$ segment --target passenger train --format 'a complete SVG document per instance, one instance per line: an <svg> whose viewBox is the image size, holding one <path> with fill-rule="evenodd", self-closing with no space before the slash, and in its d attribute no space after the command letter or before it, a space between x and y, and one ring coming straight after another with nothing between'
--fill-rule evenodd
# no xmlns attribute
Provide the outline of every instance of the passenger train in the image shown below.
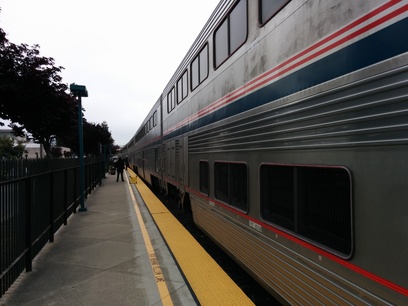
<svg viewBox="0 0 408 306"><path fill-rule="evenodd" d="M408 1L375 0L221 0L168 83L134 136L123 149L133 169L149 184L179 198L180 204L185 210L191 209L195 223L274 296L284 303L298 305L408 305Z"/></svg>

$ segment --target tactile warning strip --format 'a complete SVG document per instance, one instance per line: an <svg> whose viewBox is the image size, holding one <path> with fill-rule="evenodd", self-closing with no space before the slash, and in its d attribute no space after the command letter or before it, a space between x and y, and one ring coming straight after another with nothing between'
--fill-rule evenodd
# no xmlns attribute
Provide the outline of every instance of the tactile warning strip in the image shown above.
<svg viewBox="0 0 408 306"><path fill-rule="evenodd" d="M136 182L136 186L151 214L156 224L183 272L201 305L254 305L253 303L201 246L179 222L171 213L140 179ZM130 170L128 170L131 177L136 175Z"/></svg>

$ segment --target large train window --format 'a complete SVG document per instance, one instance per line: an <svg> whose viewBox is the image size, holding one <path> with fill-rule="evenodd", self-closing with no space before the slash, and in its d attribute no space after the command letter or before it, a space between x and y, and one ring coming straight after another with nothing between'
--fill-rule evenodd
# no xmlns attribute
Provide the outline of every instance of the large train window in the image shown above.
<svg viewBox="0 0 408 306"><path fill-rule="evenodd" d="M241 210L246 212L248 210L247 197L247 168L246 164L242 163L215 162L214 167L214 185L215 198L231 205Z"/></svg>
<svg viewBox="0 0 408 306"><path fill-rule="evenodd" d="M148 119L144 126L144 135L146 134L151 130L157 125L157 111L155 111L152 116ZM141 136L142 138L143 136L143 135Z"/></svg>
<svg viewBox="0 0 408 306"><path fill-rule="evenodd" d="M153 125L154 127L157 126L158 118L157 119L158 115L156 110L153 114L152 118L153 120Z"/></svg>
<svg viewBox="0 0 408 306"><path fill-rule="evenodd" d="M310 241L314 241L321 245L330 249L339 255L346 257L350 256L352 251L352 214L351 191L351 180L349 172L343 167L311 167L303 166L271 165L263 164L260 169L260 190L261 214L264 219L305 238Z"/></svg>
<svg viewBox="0 0 408 306"><path fill-rule="evenodd" d="M199 164L199 179L200 191L204 194L208 196L209 194L209 168L208 161L200 161Z"/></svg>
<svg viewBox="0 0 408 306"><path fill-rule="evenodd" d="M142 128L137 134L135 138L135 143L139 141L139 140L143 138L143 137L146 133L145 128Z"/></svg>
<svg viewBox="0 0 408 306"><path fill-rule="evenodd" d="M149 130L151 130L154 126L154 120L152 115L149 119Z"/></svg>
<svg viewBox="0 0 408 306"><path fill-rule="evenodd" d="M188 82L187 69L179 79L178 78L177 85L177 104L178 104L186 98L188 94Z"/></svg>
<svg viewBox="0 0 408 306"><path fill-rule="evenodd" d="M175 91L174 86L169 92L167 95L167 108L169 114L175 107Z"/></svg>
<svg viewBox="0 0 408 306"><path fill-rule="evenodd" d="M208 66L208 44L206 44L196 57L193 60L191 64L191 89L193 90L207 78L209 69Z"/></svg>
<svg viewBox="0 0 408 306"><path fill-rule="evenodd" d="M268 21L274 16L285 6L291 1L289 0L259 0L259 23L262 25L266 23Z"/></svg>
<svg viewBox="0 0 408 306"><path fill-rule="evenodd" d="M219 26L215 31L214 35L215 49L215 67L218 67L241 46L245 42L247 35L247 0L238 1L236 5Z"/></svg>

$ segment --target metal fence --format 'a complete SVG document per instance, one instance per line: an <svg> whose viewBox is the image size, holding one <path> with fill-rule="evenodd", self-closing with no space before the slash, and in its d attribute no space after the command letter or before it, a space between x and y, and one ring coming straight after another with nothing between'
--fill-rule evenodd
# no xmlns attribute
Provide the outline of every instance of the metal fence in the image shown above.
<svg viewBox="0 0 408 306"><path fill-rule="evenodd" d="M24 270L31 271L32 267L32 261L48 241L53 242L55 233L62 225L66 225L68 217L75 212L80 203L79 186L79 159L45 159L43 160L28 160L0 161L0 265L1 269L0 282L0 298ZM102 179L105 175L105 166L103 158L91 158L85 160L84 174L85 196L91 193L97 185L101 185Z"/></svg>

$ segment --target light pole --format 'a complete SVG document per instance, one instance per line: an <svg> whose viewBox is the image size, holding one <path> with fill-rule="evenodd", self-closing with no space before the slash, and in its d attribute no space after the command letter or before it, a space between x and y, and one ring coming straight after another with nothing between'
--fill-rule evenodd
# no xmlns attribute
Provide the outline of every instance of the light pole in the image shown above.
<svg viewBox="0 0 408 306"><path fill-rule="evenodd" d="M84 156L83 147L83 131L82 108L82 104L81 97L88 97L88 93L86 87L83 85L78 85L74 83L70 85L70 89L73 95L78 98L78 119L79 141L79 154L80 172L79 177L80 201L80 205L79 212L87 211L84 201L84 161L83 154Z"/></svg>

